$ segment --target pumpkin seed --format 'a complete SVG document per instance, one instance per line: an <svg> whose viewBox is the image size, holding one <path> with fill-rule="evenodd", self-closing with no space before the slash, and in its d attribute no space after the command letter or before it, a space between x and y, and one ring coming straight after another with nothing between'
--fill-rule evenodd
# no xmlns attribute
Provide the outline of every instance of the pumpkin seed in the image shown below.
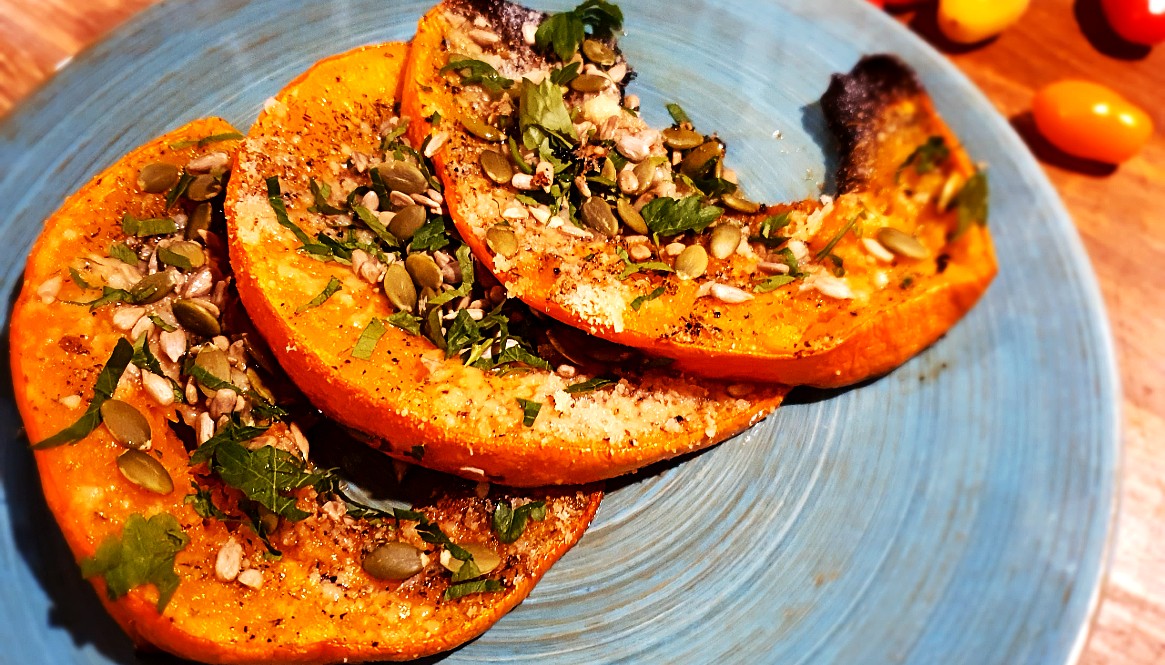
<svg viewBox="0 0 1165 665"><path fill-rule="evenodd" d="M225 353L215 346L208 344L199 350L195 357L194 364L202 370L221 381L229 381L231 377L231 369L229 360ZM199 384L200 389L207 397L212 397L217 393L215 389Z"/></svg>
<svg viewBox="0 0 1165 665"><path fill-rule="evenodd" d="M606 236L614 236L618 230L618 221L615 217L608 203L600 197L590 197L583 204L581 208L581 217L586 226Z"/></svg>
<svg viewBox="0 0 1165 665"><path fill-rule="evenodd" d="M156 458L142 451L131 449L121 454L116 461L119 470L125 478L132 483L149 491L159 494L170 494L174 488L172 478L166 469Z"/></svg>
<svg viewBox="0 0 1165 665"><path fill-rule="evenodd" d="M512 230L504 226L497 225L490 228L486 234L486 244L496 253L508 258L517 252L518 246L516 236Z"/></svg>
<svg viewBox="0 0 1165 665"><path fill-rule="evenodd" d="M709 246L710 246L712 256L718 259L724 259L735 253L739 245L742 234L740 229L734 225L730 224L720 224L712 228Z"/></svg>
<svg viewBox="0 0 1165 665"><path fill-rule="evenodd" d="M876 237L879 243L895 254L912 259L924 259L930 254L925 246L912 236L897 229L889 227L885 227L878 230Z"/></svg>
<svg viewBox="0 0 1165 665"><path fill-rule="evenodd" d="M422 193L429 187L428 180L420 169L409 161L393 159L380 164L377 168L382 180L388 189L410 195Z"/></svg>
<svg viewBox="0 0 1165 665"><path fill-rule="evenodd" d="M188 241L177 241L165 247L163 251L159 248L158 257L160 261L181 268L200 268L206 263L206 255L199 243ZM169 255L175 255L180 258L176 261Z"/></svg>
<svg viewBox="0 0 1165 665"><path fill-rule="evenodd" d="M737 191L732 193L724 194L721 198L722 203L729 208L736 211L748 214L752 214L758 212L760 208L759 204L746 198Z"/></svg>
<svg viewBox="0 0 1165 665"><path fill-rule="evenodd" d="M704 135L690 129L674 128L670 128L662 131L662 135L664 143L668 148L675 150L687 150L698 147L706 141Z"/></svg>
<svg viewBox="0 0 1165 665"><path fill-rule="evenodd" d="M582 74L571 80L570 85L571 89L580 92L597 92L602 90L611 82L606 77L593 74Z"/></svg>
<svg viewBox="0 0 1165 665"><path fill-rule="evenodd" d="M618 173L613 161L609 158L606 158L603 163L599 176L607 180L614 181L617 179Z"/></svg>
<svg viewBox="0 0 1165 665"><path fill-rule="evenodd" d="M619 216L627 227L639 234L649 234L649 229L640 213L638 212L630 201L626 199L619 199L617 203L617 209Z"/></svg>
<svg viewBox="0 0 1165 665"><path fill-rule="evenodd" d="M173 302L171 306L174 315L180 325L189 331L207 338L221 334L221 327L215 315L205 307L193 300L180 299ZM229 379L229 372L226 378Z"/></svg>
<svg viewBox="0 0 1165 665"><path fill-rule="evenodd" d="M695 148L684 157L679 166L681 173L690 176L695 176L701 172L711 161L717 159L723 155L723 146L717 141L708 141Z"/></svg>
<svg viewBox="0 0 1165 665"><path fill-rule="evenodd" d="M138 189L146 193L164 193L174 186L178 182L180 175L179 169L174 165L162 162L156 162L145 166L139 172L137 183Z"/></svg>
<svg viewBox="0 0 1165 665"><path fill-rule="evenodd" d="M210 174L203 174L195 177L190 183L185 193L186 197L192 201L206 201L214 198L220 194L222 190L222 184Z"/></svg>
<svg viewBox="0 0 1165 665"><path fill-rule="evenodd" d="M634 193L637 195L646 192L652 185L657 169L655 162L651 159L647 159L635 166L633 172L636 177L637 182L637 186Z"/></svg>
<svg viewBox="0 0 1165 665"><path fill-rule="evenodd" d="M142 277L129 291L129 298L136 304L148 304L156 302L168 296L174 289L176 285L176 281L172 272L167 270Z"/></svg>
<svg viewBox="0 0 1165 665"><path fill-rule="evenodd" d="M427 287L435 290L439 289L443 281L443 276L439 267L430 255L422 253L415 253L407 257L405 261L405 268L417 286L423 288Z"/></svg>
<svg viewBox="0 0 1165 665"><path fill-rule="evenodd" d="M189 217L184 233L185 239L193 241L202 239L198 231L205 230L209 230L212 219L212 209L210 203L200 203L192 212Z"/></svg>
<svg viewBox="0 0 1165 665"><path fill-rule="evenodd" d="M700 245L692 245L683 250L675 260L675 270L680 277L690 279L695 279L705 274L708 264L708 255L705 249Z"/></svg>
<svg viewBox="0 0 1165 665"><path fill-rule="evenodd" d="M383 288L390 303L399 311L412 311L417 304L417 291L409 274L404 265L398 262L388 266L382 282Z"/></svg>
<svg viewBox="0 0 1165 665"><path fill-rule="evenodd" d="M582 51L586 58L591 62L601 66L609 66L615 64L616 60L616 54L612 48L600 41L593 39L585 39L582 45Z"/></svg>
<svg viewBox="0 0 1165 665"><path fill-rule="evenodd" d="M427 217L426 210L423 206L414 204L405 207L398 211L389 223L388 230L396 238L403 241L411 239L418 229L424 225Z"/></svg>
<svg viewBox="0 0 1165 665"><path fill-rule="evenodd" d="M508 184L513 176L513 170L509 157L493 150L486 150L481 153L480 163L485 174L494 182L498 184Z"/></svg>
<svg viewBox="0 0 1165 665"><path fill-rule="evenodd" d="M121 400L115 399L108 399L99 407L102 421L116 441L127 448L138 450L143 450L149 447L152 432L148 420L133 406Z"/></svg>
<svg viewBox="0 0 1165 665"><path fill-rule="evenodd" d="M463 115L461 118L462 125L472 134L485 141L497 143L505 140L505 134L500 130L490 125L484 121L474 116Z"/></svg>
<svg viewBox="0 0 1165 665"><path fill-rule="evenodd" d="M482 575L486 574L496 569L501 562L501 558L485 545L474 543L458 544L471 554L474 562ZM458 572L464 562L458 559L450 557L443 557L442 565L452 573Z"/></svg>
<svg viewBox="0 0 1165 665"><path fill-rule="evenodd" d="M365 572L374 578L382 580L403 580L411 577L423 569L419 549L406 543L395 541L381 545L365 556L362 565Z"/></svg>

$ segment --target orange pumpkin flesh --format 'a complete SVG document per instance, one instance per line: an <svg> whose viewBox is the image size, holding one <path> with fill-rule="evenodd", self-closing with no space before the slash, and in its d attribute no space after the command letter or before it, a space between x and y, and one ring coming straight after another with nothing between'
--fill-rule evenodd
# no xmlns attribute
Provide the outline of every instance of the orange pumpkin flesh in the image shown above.
<svg viewBox="0 0 1165 665"><path fill-rule="evenodd" d="M175 406L159 406L132 371L124 373L114 396L135 406L148 420L153 434L150 451L171 475L175 490L162 496L139 488L121 475L114 461L123 451L103 425L75 444L34 451L45 499L78 561L92 557L106 537L119 535L129 515L172 514L191 541L174 559L180 585L161 613L156 608L158 593L153 585L135 587L115 601L108 598L102 577L92 580L108 611L140 647L154 647L194 660L215 663L319 663L410 659L450 649L481 633L525 597L539 578L582 534L598 506L601 492L592 488L517 492L494 487L482 498L472 483L415 469L405 475L416 487L416 507L456 542L484 544L502 557L502 565L488 576L504 581L503 591L442 600L451 577L436 561L436 550L422 542L409 521L395 537L386 526L329 515L311 488L299 491L297 505L310 515L298 523L285 520L271 538L283 551L282 559L266 559L265 549L248 526L200 517L186 501L192 482L212 491L223 509L231 507L230 491L207 479L205 465L189 466L189 452L169 424L178 420ZM163 195L138 193L135 183L140 168L158 160L180 165L208 152L235 149L237 141L174 149L169 145L235 131L221 119L197 120L136 150L94 178L50 217L28 260L23 287L12 316L10 349L16 399L30 441L40 441L75 422L92 396L95 379L123 332L114 326L113 316L125 307L108 306L93 310L64 302L92 300L96 291L82 289L70 280L70 266L91 281L96 260L107 255L111 242L125 240L120 223L125 212L141 218L164 216ZM378 543L398 538L430 552L433 562L405 582L378 582L361 569L362 556ZM510 546L498 542L488 527L493 505L499 501L524 502L531 499L547 500L547 519L530 522L524 535ZM232 534L264 583L256 589L215 578L217 553ZM228 274L222 244L207 241L214 271ZM312 449L334 454L340 435L324 430ZM354 450L381 457L360 444ZM282 424L267 432L287 434Z"/></svg>
<svg viewBox="0 0 1165 665"><path fill-rule="evenodd" d="M862 167L843 167L841 194L829 206L815 201L770 206L752 217L734 214L724 216L753 236L767 217L791 210L793 222L786 230L808 250L799 267L815 274L763 294L753 288L765 276L755 251L710 261L706 275L696 279L645 273L621 280L625 263L616 250L631 248L626 236L577 238L535 218L501 220L497 211L513 208L517 189L489 181L479 165L481 151L500 147L468 132L461 118L489 121L518 104L461 81L456 72L441 72L453 55L498 63L501 75L517 81L555 66L525 43L522 34L539 23L544 15L504 2L488 3L505 9L479 15L476 4L449 0L429 11L421 20L406 74L402 112L413 118L440 120L410 125L415 142L432 135L447 138L433 157L444 183L451 216L475 254L511 292L535 309L604 339L676 360L676 368L712 377L827 387L848 385L891 370L944 334L983 294L996 269L990 236L984 227L974 223L955 238L959 213L935 205L950 178L955 186L975 173L968 156L937 114L911 70L891 57L873 57L860 62L850 74L837 76L822 103L831 127L842 134L843 163ZM924 244L929 258L879 260L863 244L885 226L901 230ZM926 174L903 167L914 151L933 137L942 137L950 156ZM516 233L520 250L515 256L499 258L483 240L487 229L503 222ZM836 298L833 262L822 251L856 216L860 219L828 252L841 260L851 298ZM740 289L754 299L734 305L703 294L713 281ZM634 132L646 129L638 118L620 113L615 127ZM665 293L634 311L631 301L662 286ZM473 37L473 30L491 32L502 38L495 46ZM589 96L567 92L567 103L578 109ZM666 160L669 154L657 143L653 153ZM675 262L661 251L655 258ZM708 244L707 234L694 242Z"/></svg>
<svg viewBox="0 0 1165 665"><path fill-rule="evenodd" d="M391 455L408 459L415 446L423 446L422 464L429 468L515 486L574 484L615 476L715 443L741 430L775 408L786 391L785 387L718 384L657 369L622 373L619 385L587 394L569 395L564 388L597 375L581 372L569 380L544 369L508 374L485 371L448 358L427 339L388 325L368 361L351 355L357 340L373 318L384 319L394 312L380 287L360 279L348 265L319 261L297 250L303 244L279 224L268 200L265 179L278 176L290 220L312 237L325 226L311 211L310 178L326 183L339 198L369 177L351 164L364 159L383 159L378 128L393 117L407 46L400 43L360 49L322 61L285 88L254 125L238 157L226 201L232 260L244 305L287 372L324 414L366 434ZM343 288L318 308L295 311L322 291L334 276ZM543 404L532 426L525 426L518 397Z"/></svg>

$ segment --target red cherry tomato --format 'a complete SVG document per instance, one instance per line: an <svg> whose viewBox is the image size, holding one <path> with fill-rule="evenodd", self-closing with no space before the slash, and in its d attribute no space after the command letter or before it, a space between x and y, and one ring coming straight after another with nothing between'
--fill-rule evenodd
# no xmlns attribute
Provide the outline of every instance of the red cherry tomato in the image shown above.
<svg viewBox="0 0 1165 665"><path fill-rule="evenodd" d="M1102 6L1109 22L1115 31L1126 40L1145 45L1152 45L1165 41L1165 0L1102 0Z"/></svg>
<svg viewBox="0 0 1165 665"><path fill-rule="evenodd" d="M1145 112L1108 87L1093 82L1078 80L1066 80L1049 85L1038 91L1033 101L1032 112L1039 131L1052 143L1063 151L1076 156L1108 163L1120 163L1130 158L1142 149L1152 135L1153 128L1151 119Z"/></svg>
<svg viewBox="0 0 1165 665"><path fill-rule="evenodd" d="M869 3L879 8L885 8L885 0L868 0Z"/></svg>
<svg viewBox="0 0 1165 665"><path fill-rule="evenodd" d="M904 7L919 4L924 0L885 0L885 5L889 7Z"/></svg>

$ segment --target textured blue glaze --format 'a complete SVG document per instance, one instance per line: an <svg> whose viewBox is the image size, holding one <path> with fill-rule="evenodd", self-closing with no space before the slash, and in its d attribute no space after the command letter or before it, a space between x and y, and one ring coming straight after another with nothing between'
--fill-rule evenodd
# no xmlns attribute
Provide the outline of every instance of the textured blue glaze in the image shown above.
<svg viewBox="0 0 1165 665"><path fill-rule="evenodd" d="M832 150L816 103L832 72L847 70L863 52L894 51L916 66L943 113L977 158L989 163L1001 273L980 305L939 343L887 377L847 392L794 392L792 403L742 436L702 455L615 482L592 529L521 606L480 639L446 657L446 662L599 663L1067 663L1074 657L1103 575L1118 472L1117 391L1111 345L1097 289L1071 222L1036 164L1007 124L955 69L901 27L857 0L787 0L767 2L637 0L628 3L625 48L641 74L634 86L650 121L664 123L663 102L680 101L701 129L718 130L730 143L730 161L754 196L770 199L798 198L828 190ZM7 213L0 221L4 293L16 288L27 248L60 198L137 143L198 116L218 113L245 129L267 97L318 58L364 43L410 37L424 4L367 0L291 4L272 1L211 0L200 3L167 2L148 11L73 62L0 125L0 196ZM7 388L0 401L0 472L0 663L136 663L132 649L82 580L39 495L34 466Z"/></svg>

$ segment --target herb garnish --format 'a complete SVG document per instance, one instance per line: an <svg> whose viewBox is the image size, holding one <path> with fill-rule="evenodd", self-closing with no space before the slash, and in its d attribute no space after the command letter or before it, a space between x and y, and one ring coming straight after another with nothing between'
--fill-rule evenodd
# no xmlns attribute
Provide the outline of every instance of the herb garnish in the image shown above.
<svg viewBox="0 0 1165 665"><path fill-rule="evenodd" d="M540 402L518 398L516 400L523 410L523 425L531 428L534 424L542 406Z"/></svg>
<svg viewBox="0 0 1165 665"><path fill-rule="evenodd" d="M694 195L679 199L664 197L656 198L643 207L640 212L652 233L662 236L674 236L687 231L701 232L722 215L724 210L717 207L703 204L701 197Z"/></svg>
<svg viewBox="0 0 1165 665"><path fill-rule="evenodd" d="M587 35L589 30L591 35L601 38L607 37L622 29L623 13L617 5L600 0L587 0L572 10L551 14L539 25L535 35L535 46L542 51L551 50L564 62L569 61Z"/></svg>
<svg viewBox="0 0 1165 665"><path fill-rule="evenodd" d="M950 151L945 142L944 138L940 136L930 136L927 141L914 150L898 168L896 174L896 178L904 170L912 165L917 173L921 175L932 171L949 157Z"/></svg>
<svg viewBox="0 0 1165 665"><path fill-rule="evenodd" d="M667 111L672 118L676 126L686 124L684 123L691 124L692 122L690 118L679 104L675 103L668 103L666 106Z"/></svg>
<svg viewBox="0 0 1165 665"><path fill-rule="evenodd" d="M664 262L658 261L647 261L639 263L633 262L624 248L617 248L616 253L624 262L624 268L618 276L618 279L625 280L630 276L639 272L650 270L668 273L675 272L672 268Z"/></svg>
<svg viewBox="0 0 1165 665"><path fill-rule="evenodd" d="M181 149L192 146L203 147L212 143L233 140L240 140L246 137L238 132L228 132L219 134L209 135L198 139L178 141L169 144L170 149Z"/></svg>
<svg viewBox="0 0 1165 665"><path fill-rule="evenodd" d="M753 289L755 292L762 293L770 292L780 287L795 281L797 277L787 274L771 276L755 284Z"/></svg>
<svg viewBox="0 0 1165 665"><path fill-rule="evenodd" d="M421 251L433 251L443 248L449 244L446 225L444 217L437 217L429 220L415 232L409 246L410 251L416 252Z"/></svg>
<svg viewBox="0 0 1165 665"><path fill-rule="evenodd" d="M327 252L327 248L316 244L300 227L290 220L282 196L278 176L271 176L265 180L269 204L273 210L280 225L290 230L303 245L305 249L316 248L322 248Z"/></svg>
<svg viewBox="0 0 1165 665"><path fill-rule="evenodd" d="M492 518L492 528L499 541L508 544L515 542L520 538L524 531L528 520L543 521L546 516L545 501L534 501L514 509L510 502L497 502Z"/></svg>
<svg viewBox="0 0 1165 665"><path fill-rule="evenodd" d="M309 516L307 512L300 510L296 505L296 499L286 494L292 491L317 484L328 475L324 471L308 472L304 461L297 455L270 445L260 447L253 451L233 441L225 441L215 446L213 468L224 482L232 487L240 490L250 499L257 502L278 515L292 521L299 521Z"/></svg>
<svg viewBox="0 0 1165 665"><path fill-rule="evenodd" d="M596 377L577 383L573 384L565 388L565 392L569 394L584 394L592 392L610 385L618 384L618 379L609 377Z"/></svg>
<svg viewBox="0 0 1165 665"><path fill-rule="evenodd" d="M815 259L820 260L831 254L833 249L840 241L854 226L861 215L854 215L839 232L835 234L825 246L815 254Z"/></svg>
<svg viewBox="0 0 1165 665"><path fill-rule="evenodd" d="M483 579L464 582L450 586L446 590L443 596L444 600L453 600L468 595L477 593L501 591L504 587L499 581L492 579Z"/></svg>
<svg viewBox="0 0 1165 665"><path fill-rule="evenodd" d="M989 191L987 178L985 172L977 171L965 184L955 199L958 223L954 237L959 237L973 224L986 226L988 219L988 207Z"/></svg>
<svg viewBox="0 0 1165 665"><path fill-rule="evenodd" d="M776 235L777 232L789 225L790 221L790 211L785 212L767 217L759 226L757 234L749 238L749 242L756 242L764 244L767 247L772 248L787 242L788 238Z"/></svg>
<svg viewBox="0 0 1165 665"><path fill-rule="evenodd" d="M631 301L630 305L633 310L638 311L642 305L646 302L656 299L663 294L666 290L665 286L661 285L650 292L646 294L638 296Z"/></svg>
<svg viewBox="0 0 1165 665"><path fill-rule="evenodd" d="M131 589L151 583L158 589L157 612L162 613L181 581L174 569L175 556L187 546L190 540L174 516L168 513L159 513L147 519L137 513L128 517L120 537L113 535L107 536L93 556L80 562L82 575L87 578L101 576L105 579L109 599L115 600L127 594Z"/></svg>
<svg viewBox="0 0 1165 665"><path fill-rule="evenodd" d="M165 209L169 210L186 191L189 186L194 180L194 176L184 171L180 175L179 179L175 185L167 192L165 199Z"/></svg>
<svg viewBox="0 0 1165 665"><path fill-rule="evenodd" d="M310 309L321 306L325 302L333 295L342 289L342 283L335 276L331 276L328 283L322 292L310 301L299 307L294 312L301 313Z"/></svg>
<svg viewBox="0 0 1165 665"><path fill-rule="evenodd" d="M578 140L570 114L566 107L563 96L563 88L546 78L536 85L527 80L522 89L519 104L519 129L524 145L529 149L539 148L551 135L564 143L572 143Z"/></svg>
<svg viewBox="0 0 1165 665"><path fill-rule="evenodd" d="M205 462L210 462L213 458L218 446L225 443L241 444L251 440L265 433L270 428L261 426L249 425L243 425L233 414L231 419L226 422L212 437L200 445L192 454L189 461L190 466Z"/></svg>
<svg viewBox="0 0 1165 665"><path fill-rule="evenodd" d="M512 87L514 81L503 76L491 65L482 61L461 56L451 56L448 64L441 68L440 73L443 74L452 71L459 75L463 85L479 84L488 91L495 94Z"/></svg>
<svg viewBox="0 0 1165 665"><path fill-rule="evenodd" d="M351 352L351 356L364 360L369 360L372 356L377 343L386 331L384 324L379 318L373 318L362 332Z"/></svg>
<svg viewBox="0 0 1165 665"><path fill-rule="evenodd" d="M121 228L128 235L142 237L161 235L168 235L174 233L178 230L177 223L171 218L153 218L139 219L126 212L121 220Z"/></svg>
<svg viewBox="0 0 1165 665"><path fill-rule="evenodd" d="M310 181L310 189L312 193L314 204L308 208L309 211L324 215L338 215L346 213L344 209L331 205L328 200L331 194L331 188L328 184L317 182L313 177Z"/></svg>
<svg viewBox="0 0 1165 665"><path fill-rule="evenodd" d="M69 267L70 279L79 287L86 290L95 288L89 284L80 273L79 271L72 267Z"/></svg>
<svg viewBox="0 0 1165 665"><path fill-rule="evenodd" d="M102 404L113 396L121 376L134 356L134 348L125 338L119 338L109 358L97 378L94 387L94 395L87 409L77 421L57 434L32 445L32 449L41 450L67 444L74 444L90 434L102 422L100 408Z"/></svg>
<svg viewBox="0 0 1165 665"><path fill-rule="evenodd" d="M404 311L399 311L384 319L384 322L401 329L414 335L421 335L421 318Z"/></svg>
<svg viewBox="0 0 1165 665"><path fill-rule="evenodd" d="M139 261L137 254L123 242L115 242L110 245L109 256L129 265L136 266Z"/></svg>

